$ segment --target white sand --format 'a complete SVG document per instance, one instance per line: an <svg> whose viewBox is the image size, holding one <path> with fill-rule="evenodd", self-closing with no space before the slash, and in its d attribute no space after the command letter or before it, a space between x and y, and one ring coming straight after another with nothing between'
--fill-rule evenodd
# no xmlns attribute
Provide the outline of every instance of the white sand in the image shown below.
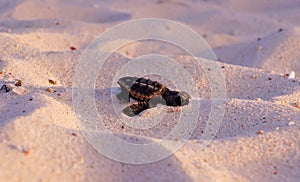
<svg viewBox="0 0 300 182"><path fill-rule="evenodd" d="M285 1L242 1L238 0L224 1L163 0L147 1L106 1L99 3L95 1L76 1L62 2L57 0L42 2L37 0L7 1L2 0L0 5L0 86L8 84L14 89L7 93L0 93L0 181L156 181L300 181L300 110L295 103L300 100L300 13L300 1L291 0ZM155 163L140 165L124 164L107 158L98 152L86 141L77 125L75 114L72 109L72 80L75 68L81 55L88 44L104 31L113 26L125 21L144 17L165 18L181 22L203 35L222 63L226 83L228 99L225 116L216 138L203 150L199 150L199 140L209 112L209 85L203 75L198 77L199 91L202 99L201 112L202 117L191 137L181 149L169 157ZM147 48L154 49L159 48L155 43L143 46L139 42L123 48L111 58L115 60L125 60L151 52ZM140 134L127 128L123 129L119 120L113 117L107 123L112 131L121 135ZM144 133L147 137L158 138L165 134L172 125L172 120L169 127L157 128L154 132ZM192 66L177 51L173 57L188 68ZM98 98L98 107L109 104L109 98ZM288 79L283 75L295 71L297 79ZM16 87L13 83L19 79L23 81L23 87ZM57 91L53 94L44 90L48 87L52 87ZM57 85L51 85L47 79L57 80ZM101 87L101 74L97 83ZM112 74L109 69L105 74ZM264 134L257 134L261 129ZM171 118L174 112L168 113ZM78 49L72 51L70 47ZM148 111L141 114L147 115Z"/></svg>

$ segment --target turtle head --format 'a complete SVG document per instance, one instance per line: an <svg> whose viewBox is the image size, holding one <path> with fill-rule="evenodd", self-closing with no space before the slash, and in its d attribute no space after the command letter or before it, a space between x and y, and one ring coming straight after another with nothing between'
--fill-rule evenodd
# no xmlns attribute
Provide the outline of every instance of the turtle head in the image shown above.
<svg viewBox="0 0 300 182"><path fill-rule="evenodd" d="M179 92L175 98L175 101L178 106L183 106L188 104L189 102L190 97L191 99L190 95L185 92Z"/></svg>
<svg viewBox="0 0 300 182"><path fill-rule="evenodd" d="M128 86L129 86L129 87L133 85L133 83L139 78L135 77L123 77L119 79L117 83L121 86L125 87Z"/></svg>

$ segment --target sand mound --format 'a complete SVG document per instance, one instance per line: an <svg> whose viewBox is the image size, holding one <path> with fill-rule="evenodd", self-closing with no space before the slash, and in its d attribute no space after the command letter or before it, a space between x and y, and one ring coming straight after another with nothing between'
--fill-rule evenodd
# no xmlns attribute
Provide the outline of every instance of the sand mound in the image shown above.
<svg viewBox="0 0 300 182"><path fill-rule="evenodd" d="M293 95L299 92L299 81L292 81L280 75L273 74L257 69L236 66L227 64L223 64L227 85L228 99L224 120L214 142L209 145L204 151L197 149L210 111L210 99L201 100L201 116L193 134L186 146L176 153L176 155L156 163L143 166L134 166L117 163L107 159L91 148L81 135L72 109L69 84L63 82L68 80L67 76L59 77L59 75L68 75L71 79L74 68L70 67L74 54L68 51L35 58L41 63L31 69L40 69L28 73L28 69L21 69L17 72L13 71L17 75L24 75L39 78L38 80L25 79L23 88L27 91L18 96L13 92L1 94L1 100L5 100L0 111L2 119L0 136L3 153L2 158L13 158L18 165L13 165L8 161L1 163L1 167L8 169L1 176L12 179L13 171L18 170L19 174L16 180L57 180L63 178L69 180L88 180L103 179L98 174L104 174L106 179L117 180L122 178L136 180L143 179L150 175L153 180L158 172L177 174L175 175L162 177L168 179L195 180L204 179L211 180L219 177L225 180L238 180L253 179L253 172L259 170L256 174L267 180L273 179L270 174L267 178L264 174L290 170L286 165L295 165L297 160L290 163L288 157L298 152L294 147L299 137L296 127L299 123L299 110L293 106ZM129 142L136 137L144 136L156 138L164 134L177 123L167 123L154 129L155 135L133 130L128 127L122 128L122 123L110 113L110 121L106 123L108 128ZM58 92L50 93L44 89L48 86L52 86L46 81L49 76L55 77L59 84L52 87ZM51 75L37 76L35 72L43 73L51 64L60 65L56 67L56 71L50 69ZM99 103L109 109L111 101L102 97L97 97ZM15 74L10 77L5 76L10 74L5 71L2 75L3 83L12 82ZM188 57L180 56L176 58L189 68ZM202 90L210 89L205 79L199 79ZM287 94L292 100L285 102L278 98ZM167 118L175 117L176 113L167 111ZM287 142L289 147L288 151L285 145L277 145L276 142ZM12 62L6 61L3 70L7 69ZM149 111L142 113L142 117L149 117ZM296 126L287 126L290 121L296 122ZM128 59L119 55L111 59ZM289 177L293 180L296 174L289 173ZM255 134L262 129L265 134L261 135ZM29 175L28 171L34 171L34 175ZM270 151L260 155L260 153L265 150ZM271 165L271 168L264 168L265 165ZM278 173L279 176L284 177L284 173ZM267 142L266 146L258 145ZM57 142L56 138L64 138ZM38 170L35 166L42 166ZM259 97L263 100L254 100ZM227 163L220 168L222 163ZM279 154L273 156L274 152ZM284 133L289 133L288 137ZM248 169L250 163L252 167Z"/></svg>
<svg viewBox="0 0 300 182"><path fill-rule="evenodd" d="M55 1L46 4L42 2L26 1L19 4L15 7L14 11L11 16L15 19L20 20L48 19L58 19L56 18L65 19L70 19L94 23L103 23L117 21L125 20L130 18L132 16L128 13L116 12L111 10L107 7L102 7L95 3L91 3L84 1L63 2L59 1Z"/></svg>
<svg viewBox="0 0 300 182"><path fill-rule="evenodd" d="M296 27L297 28L283 29L279 29L268 35L264 37L260 37L256 40L249 43L242 43L231 45L226 47L216 48L216 52L220 57L221 61L251 67L256 67L266 69L264 70L274 71L278 73L285 74L294 71L299 75L299 62L300 58L299 51L299 45L298 43L300 39L300 29ZM220 54L217 53L220 52Z"/></svg>

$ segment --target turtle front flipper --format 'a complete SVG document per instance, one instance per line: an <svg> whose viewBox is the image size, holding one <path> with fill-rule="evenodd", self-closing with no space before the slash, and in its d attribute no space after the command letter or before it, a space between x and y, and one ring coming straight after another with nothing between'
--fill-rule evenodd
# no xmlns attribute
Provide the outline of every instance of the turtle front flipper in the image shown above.
<svg viewBox="0 0 300 182"><path fill-rule="evenodd" d="M130 101L130 97L129 93L125 88L121 88L121 93L118 94L117 97L121 102L128 103Z"/></svg>
<svg viewBox="0 0 300 182"><path fill-rule="evenodd" d="M124 110L123 108L123 113L130 117L132 117L139 114L141 112L149 108L149 104L148 101L144 101L140 102L134 103L129 106L127 106Z"/></svg>

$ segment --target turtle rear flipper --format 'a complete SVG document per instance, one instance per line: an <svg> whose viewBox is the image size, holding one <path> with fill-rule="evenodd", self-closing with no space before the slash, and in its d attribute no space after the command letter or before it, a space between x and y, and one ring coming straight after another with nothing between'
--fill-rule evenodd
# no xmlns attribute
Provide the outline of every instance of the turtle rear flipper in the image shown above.
<svg viewBox="0 0 300 182"><path fill-rule="evenodd" d="M147 101L144 101L140 102L134 103L129 106L127 106L124 110L123 108L123 113L130 117L132 117L139 114L140 113L145 110L149 108L149 103Z"/></svg>

